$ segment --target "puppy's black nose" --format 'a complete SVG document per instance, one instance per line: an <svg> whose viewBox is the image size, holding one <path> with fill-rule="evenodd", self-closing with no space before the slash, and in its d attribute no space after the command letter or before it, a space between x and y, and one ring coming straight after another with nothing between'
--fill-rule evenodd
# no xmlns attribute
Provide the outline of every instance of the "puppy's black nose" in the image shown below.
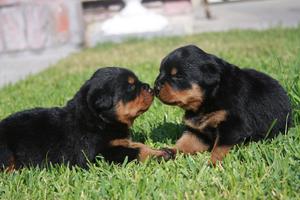
<svg viewBox="0 0 300 200"><path fill-rule="evenodd" d="M153 90L150 88L149 84L143 84L142 87L142 89L148 91L152 96L154 94Z"/></svg>
<svg viewBox="0 0 300 200"><path fill-rule="evenodd" d="M161 83L160 82L156 82L155 84L154 91L155 95L158 96L161 89Z"/></svg>
<svg viewBox="0 0 300 200"><path fill-rule="evenodd" d="M143 84L142 87L143 90L149 90L150 87L149 84Z"/></svg>

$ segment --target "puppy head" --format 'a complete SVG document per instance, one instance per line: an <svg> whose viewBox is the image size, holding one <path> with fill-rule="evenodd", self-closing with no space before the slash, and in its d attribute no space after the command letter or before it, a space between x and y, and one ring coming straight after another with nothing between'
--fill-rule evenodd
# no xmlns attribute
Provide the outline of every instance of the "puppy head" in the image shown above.
<svg viewBox="0 0 300 200"><path fill-rule="evenodd" d="M153 100L153 92L149 85L141 82L138 79L134 73L126 69L114 67L109 67L105 68L102 68L95 72L91 79L87 81L81 90L83 94L82 99L91 113L93 113L94 117L107 121L117 121L130 126L133 122L135 118L147 110L150 106Z"/></svg>
<svg viewBox="0 0 300 200"><path fill-rule="evenodd" d="M154 90L157 97L163 102L170 105L176 105L186 110L195 111L199 109L206 99L214 95L220 82L221 72L217 58L207 53L195 46L189 45L176 49L164 58L161 63L159 76L156 78Z"/></svg>

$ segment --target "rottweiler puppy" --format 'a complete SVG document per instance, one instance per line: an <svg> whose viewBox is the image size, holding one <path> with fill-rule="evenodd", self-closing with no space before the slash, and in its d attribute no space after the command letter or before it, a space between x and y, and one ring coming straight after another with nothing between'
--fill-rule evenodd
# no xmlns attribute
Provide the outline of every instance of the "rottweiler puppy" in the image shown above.
<svg viewBox="0 0 300 200"><path fill-rule="evenodd" d="M97 70L91 78L87 81L84 84L71 100L67 103L65 107L43 108L37 108L20 112L13 114L0 122L0 168L10 170L17 169L26 166L42 166L46 163L63 163L83 167L87 166L88 160L93 162L98 155L102 155L107 161L120 163L124 161L125 157L130 161L135 159L143 161L149 157L156 157L169 159L168 151L152 149L143 144L131 141L129 128L137 117L146 111L150 106L154 97L153 91L148 84L143 83L138 79L134 73L126 69L114 67L108 67Z"/></svg>
<svg viewBox="0 0 300 200"><path fill-rule="evenodd" d="M279 83L269 76L265 74L252 69L242 69L202 50L193 44L176 49L164 58L161 63L159 75L155 82L155 94L165 104L178 106L186 110L183 119L186 129L181 137L176 143L175 148L180 152L190 154L211 150L211 162L214 164L225 156L234 145L243 143L249 141L258 141L267 138L272 138L280 132L285 133L291 124L291 105L287 94Z"/></svg>

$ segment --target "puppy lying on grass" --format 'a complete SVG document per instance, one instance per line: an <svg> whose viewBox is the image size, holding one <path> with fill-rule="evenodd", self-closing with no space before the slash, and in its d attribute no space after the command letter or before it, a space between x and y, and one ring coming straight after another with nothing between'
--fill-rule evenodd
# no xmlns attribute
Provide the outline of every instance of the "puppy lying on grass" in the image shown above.
<svg viewBox="0 0 300 200"><path fill-rule="evenodd" d="M0 169L9 170L17 169L26 166L31 166L42 165L46 163L66 163L83 167L87 166L88 161L94 161L96 156L101 155L108 161L115 162L123 162L126 156L129 161L136 159L143 161L149 157L160 157L168 160L170 155L167 151L152 149L143 144L134 142L130 140L130 136L129 127L133 124L134 119L146 111L150 106L153 100L153 92L149 85L144 83L140 82L133 72L126 69L114 67L106 67L98 70L81 88L65 107L59 108L37 108L16 113L4 119L0 123Z"/></svg>
<svg viewBox="0 0 300 200"><path fill-rule="evenodd" d="M176 105L186 110L183 120L186 126L186 130L176 144L175 149L187 154L191 154L211 150L211 162L214 164L225 156L234 145L249 141L258 141L267 138L273 138L280 132L285 133L291 124L291 107L289 99L286 93L280 84L275 80L267 75L252 69L242 69L223 60L213 55L207 53L195 46L189 45L175 50L165 57L162 61L159 75L155 82L155 92L157 97L163 102L169 105Z"/></svg>

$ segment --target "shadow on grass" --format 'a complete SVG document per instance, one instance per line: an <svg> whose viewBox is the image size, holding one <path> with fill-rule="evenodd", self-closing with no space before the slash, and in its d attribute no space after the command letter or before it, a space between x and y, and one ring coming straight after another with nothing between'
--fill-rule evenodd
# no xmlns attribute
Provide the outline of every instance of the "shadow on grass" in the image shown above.
<svg viewBox="0 0 300 200"><path fill-rule="evenodd" d="M154 142L166 143L168 142L175 143L180 136L181 136L184 129L184 125L166 122L165 123L159 124L151 130L150 135L144 135L143 133L137 132L134 133L134 137L133 139L137 141L144 142L148 139L152 140Z"/></svg>

